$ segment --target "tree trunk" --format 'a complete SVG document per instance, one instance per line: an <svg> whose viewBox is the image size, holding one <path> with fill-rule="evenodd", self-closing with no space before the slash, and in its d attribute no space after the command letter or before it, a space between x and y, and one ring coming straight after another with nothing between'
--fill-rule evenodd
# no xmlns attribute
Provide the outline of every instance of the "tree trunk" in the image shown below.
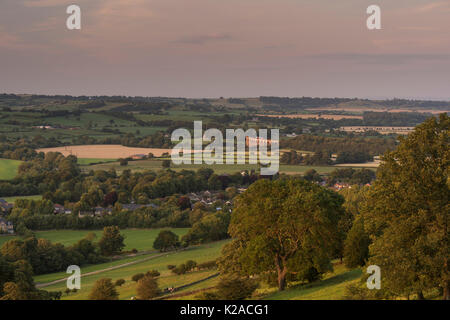
<svg viewBox="0 0 450 320"><path fill-rule="evenodd" d="M450 280L449 282L447 279L446 284L444 288L443 296L443 300L450 300Z"/></svg>
<svg viewBox="0 0 450 320"><path fill-rule="evenodd" d="M420 300L425 300L424 296L422 291L419 291L417 294L417 299Z"/></svg>
<svg viewBox="0 0 450 320"><path fill-rule="evenodd" d="M285 266L284 259L280 258L281 257L276 257L275 259L275 263L277 271L278 277L278 287L279 291L281 291L285 290L286 285L286 281L287 267Z"/></svg>
<svg viewBox="0 0 450 320"><path fill-rule="evenodd" d="M284 270L280 273L278 273L278 287L279 291L281 291L285 290L286 284L286 271Z"/></svg>

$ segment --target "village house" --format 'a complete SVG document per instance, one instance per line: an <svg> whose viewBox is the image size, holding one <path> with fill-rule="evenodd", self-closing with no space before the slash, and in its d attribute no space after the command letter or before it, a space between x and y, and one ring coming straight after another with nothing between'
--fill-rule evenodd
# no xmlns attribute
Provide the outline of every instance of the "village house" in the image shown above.
<svg viewBox="0 0 450 320"><path fill-rule="evenodd" d="M9 214L12 209L13 209L14 205L9 203L5 200L4 199L0 199L0 214L6 215Z"/></svg>
<svg viewBox="0 0 450 320"><path fill-rule="evenodd" d="M347 183L337 183L332 187L336 190L340 190L346 188L352 188L350 187L352 186Z"/></svg>
<svg viewBox="0 0 450 320"><path fill-rule="evenodd" d="M158 207L158 206L154 204L146 204L146 205L130 203L131 204L122 204L122 208L123 210L132 211L145 207L159 208Z"/></svg>
<svg viewBox="0 0 450 320"><path fill-rule="evenodd" d="M96 207L94 210L94 215L96 216L100 216L111 215L113 210L114 209L110 208Z"/></svg>
<svg viewBox="0 0 450 320"><path fill-rule="evenodd" d="M14 234L14 228L13 223L2 218L0 218L0 233L9 234Z"/></svg>
<svg viewBox="0 0 450 320"><path fill-rule="evenodd" d="M72 212L72 210L68 209L63 206L59 204L54 204L54 214L71 214Z"/></svg>

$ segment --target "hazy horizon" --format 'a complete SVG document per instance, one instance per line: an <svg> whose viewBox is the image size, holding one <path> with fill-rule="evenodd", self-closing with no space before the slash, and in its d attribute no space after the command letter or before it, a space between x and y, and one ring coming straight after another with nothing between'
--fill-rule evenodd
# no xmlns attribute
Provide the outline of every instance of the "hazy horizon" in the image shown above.
<svg viewBox="0 0 450 320"><path fill-rule="evenodd" d="M113 0L3 0L0 7L0 92L21 94L78 95L95 96L106 95L201 98L278 96L283 97L333 97L383 100L397 98L420 100L450 100L450 20L450 0L347 0L341 1L311 0L230 0L226 1L198 0ZM382 30L369 31L366 27L366 7L376 3L382 8ZM66 30L66 7L71 4L80 5L82 12L82 30Z"/></svg>

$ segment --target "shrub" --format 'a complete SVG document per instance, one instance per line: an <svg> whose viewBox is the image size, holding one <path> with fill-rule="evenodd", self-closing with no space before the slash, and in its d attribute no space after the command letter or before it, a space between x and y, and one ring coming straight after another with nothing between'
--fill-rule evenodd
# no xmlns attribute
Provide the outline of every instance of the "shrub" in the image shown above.
<svg viewBox="0 0 450 320"><path fill-rule="evenodd" d="M139 299L148 300L153 298L159 295L160 294L160 290L158 286L157 281L154 277L146 276L144 277L138 281L137 286L137 294Z"/></svg>
<svg viewBox="0 0 450 320"><path fill-rule="evenodd" d="M185 267L187 272L194 270L197 266L197 263L196 262L192 260L188 260L187 262L186 260Z"/></svg>
<svg viewBox="0 0 450 320"><path fill-rule="evenodd" d="M229 275L222 278L219 282L217 286L217 294L221 299L228 300L243 300L252 296L253 292L257 289L258 283L254 280L247 278L240 277L236 275Z"/></svg>
<svg viewBox="0 0 450 320"><path fill-rule="evenodd" d="M144 278L145 275L143 273L140 273L133 275L131 279L133 279L131 280L137 282L141 279Z"/></svg>
<svg viewBox="0 0 450 320"><path fill-rule="evenodd" d="M160 276L160 272L159 272L156 270L150 270L152 271L148 271L145 276L147 276L154 277L155 278Z"/></svg>
<svg viewBox="0 0 450 320"><path fill-rule="evenodd" d="M217 268L217 264L215 260L211 260L213 261L209 261L198 264L197 266L199 270L208 270Z"/></svg>
<svg viewBox="0 0 450 320"><path fill-rule="evenodd" d="M118 300L119 296L118 292L116 291L115 287L112 282L110 278L104 278L97 281L96 281L90 293L89 298L91 300Z"/></svg>
<svg viewBox="0 0 450 320"><path fill-rule="evenodd" d="M116 279L115 286L119 286L119 287L123 285L125 282L125 280L123 279L118 279L117 281Z"/></svg>

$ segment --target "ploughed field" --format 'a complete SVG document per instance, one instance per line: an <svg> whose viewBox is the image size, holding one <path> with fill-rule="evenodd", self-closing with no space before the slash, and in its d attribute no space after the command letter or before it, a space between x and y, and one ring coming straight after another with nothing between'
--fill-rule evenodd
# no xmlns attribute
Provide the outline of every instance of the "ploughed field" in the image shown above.
<svg viewBox="0 0 450 320"><path fill-rule="evenodd" d="M332 120L353 119L363 119L363 116L349 115L337 115L325 114L321 115L313 114L300 114L270 115L259 114L258 116L262 116L275 118L279 118L300 119L325 119Z"/></svg>
<svg viewBox="0 0 450 320"><path fill-rule="evenodd" d="M51 152L59 152L66 156L73 155L79 158L96 159L114 159L131 157L131 156L139 154L147 155L152 152L154 156L159 157L165 153L170 153L172 149L150 148L142 148L128 147L120 145L81 145L79 146L69 146L37 149L36 152L42 152L46 153Z"/></svg>

